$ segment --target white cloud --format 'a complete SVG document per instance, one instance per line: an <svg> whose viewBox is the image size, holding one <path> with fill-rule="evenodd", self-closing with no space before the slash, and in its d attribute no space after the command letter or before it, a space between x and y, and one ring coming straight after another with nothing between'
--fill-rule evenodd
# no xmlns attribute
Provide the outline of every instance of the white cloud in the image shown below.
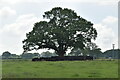
<svg viewBox="0 0 120 80"><path fill-rule="evenodd" d="M17 18L16 21L16 22L10 24L4 25L3 29L0 31L0 35L2 38L0 40L0 46L1 44L0 48L3 50L0 51L1 53L7 50L11 51L12 52L17 54L21 54L23 50L22 47L23 44L22 43L23 40L25 39L26 33L30 32L32 30L33 26L34 23L40 21L39 17L38 19L34 14L25 14L27 15L22 15Z"/></svg>
<svg viewBox="0 0 120 80"><path fill-rule="evenodd" d="M104 19L103 19L102 23L103 21L103 23L112 24L117 22L118 20L118 18L112 16L108 16Z"/></svg>
<svg viewBox="0 0 120 80"><path fill-rule="evenodd" d="M119 1L120 0L95 0L97 4L102 5L117 5Z"/></svg>
<svg viewBox="0 0 120 80"><path fill-rule="evenodd" d="M9 7L4 7L0 9L0 17L6 17L14 15L16 15L16 11L12 9Z"/></svg>
<svg viewBox="0 0 120 80"><path fill-rule="evenodd" d="M101 21L103 22L94 25L94 26L96 29L98 33L98 36L95 42L96 42L96 43L102 50L103 51L110 49L112 49L112 44L115 44L116 47L114 48L118 48L118 33L117 35L113 29L114 28L109 25L116 25L117 19L116 17L109 16L107 17L106 18ZM119 26L114 26L117 27Z"/></svg>
<svg viewBox="0 0 120 80"><path fill-rule="evenodd" d="M14 4L27 2L31 3L35 3L48 2L71 2L74 3L72 2L86 3L94 3L102 5L110 5L117 4L119 0L58 0L60 1L54 0L1 0L1 2L0 0L1 4Z"/></svg>
<svg viewBox="0 0 120 80"><path fill-rule="evenodd" d="M23 33L27 31L30 31L33 26L33 25L35 22L41 20L34 16L36 15L33 14L25 14L27 15L22 15L17 18L15 23L5 25L3 28L2 32L11 32L16 34L21 35L21 33Z"/></svg>
<svg viewBox="0 0 120 80"><path fill-rule="evenodd" d="M14 4L25 1L27 0L0 0L1 3L6 4L4 3L9 4Z"/></svg>

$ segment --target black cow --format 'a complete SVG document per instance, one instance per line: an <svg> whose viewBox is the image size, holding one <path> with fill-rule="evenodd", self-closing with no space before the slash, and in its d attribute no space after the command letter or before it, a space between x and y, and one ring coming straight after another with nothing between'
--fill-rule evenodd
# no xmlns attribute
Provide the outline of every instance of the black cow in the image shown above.
<svg viewBox="0 0 120 80"><path fill-rule="evenodd" d="M33 58L32 61L39 61L39 58Z"/></svg>
<svg viewBox="0 0 120 80"><path fill-rule="evenodd" d="M54 57L44 58L46 57L37 58L33 58L32 61L70 61L83 60L93 60L93 57L91 56L65 56L61 57L57 56L52 56Z"/></svg>

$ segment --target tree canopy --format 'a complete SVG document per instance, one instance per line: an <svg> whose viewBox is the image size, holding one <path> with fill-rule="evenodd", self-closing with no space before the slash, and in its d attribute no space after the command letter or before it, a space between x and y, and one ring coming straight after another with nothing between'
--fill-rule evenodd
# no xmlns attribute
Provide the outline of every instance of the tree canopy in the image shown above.
<svg viewBox="0 0 120 80"><path fill-rule="evenodd" d="M4 53L3 51L2 57L5 58L9 58L11 55L11 53L7 51L5 51Z"/></svg>
<svg viewBox="0 0 120 80"><path fill-rule="evenodd" d="M35 23L32 31L26 34L27 39L26 39L23 41L24 45L23 44L24 51L30 51L35 49L36 50L44 48L52 49L56 51L56 53L60 56L64 56L64 55L68 49L78 48L83 49L85 48L87 44L90 44L92 39L95 40L97 36L97 32L95 28L93 28L93 23L92 23L81 17L77 15L77 13L73 10L66 8L56 7L51 10L44 13L43 18L48 19L47 21L43 21L37 22Z"/></svg>

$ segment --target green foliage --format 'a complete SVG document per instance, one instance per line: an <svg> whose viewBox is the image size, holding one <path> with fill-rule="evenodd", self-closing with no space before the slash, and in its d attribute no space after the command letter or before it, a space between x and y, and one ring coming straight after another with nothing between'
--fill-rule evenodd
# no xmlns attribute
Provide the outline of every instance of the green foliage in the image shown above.
<svg viewBox="0 0 120 80"><path fill-rule="evenodd" d="M5 51L4 53L3 51L2 57L5 58L9 58L11 55L11 53L7 51Z"/></svg>
<svg viewBox="0 0 120 80"><path fill-rule="evenodd" d="M40 57L40 54L38 53L24 53L19 56L23 59L29 59L36 58Z"/></svg>
<svg viewBox="0 0 120 80"><path fill-rule="evenodd" d="M33 56L38 58L39 56L40 58L40 54L38 53L33 53Z"/></svg>
<svg viewBox="0 0 120 80"><path fill-rule="evenodd" d="M103 55L100 48L98 48L98 46L94 43L90 43L86 45L85 49L75 48L73 48L71 52L68 54L71 55L78 56L82 54L83 55L87 55L92 56L96 58L100 58L105 56Z"/></svg>
<svg viewBox="0 0 120 80"><path fill-rule="evenodd" d="M29 60L30 61L20 61L14 60L16 61L11 60L7 61L6 60L2 62L2 78L117 78L118 76L118 64L117 60L111 61L96 61L98 60L92 61L66 61L50 62L46 61L38 62L33 62Z"/></svg>
<svg viewBox="0 0 120 80"><path fill-rule="evenodd" d="M97 35L97 32L95 28L93 28L93 23L92 23L81 17L77 15L77 13L70 9L66 8L63 9L59 7L56 7L51 10L46 12L45 13L43 16L44 18L48 19L48 23L47 21L42 21L35 23L32 31L26 34L27 39L23 40L24 46L23 45L24 51L30 51L36 49L36 50L44 48L52 49L56 51L56 52L59 56L63 56L66 52L68 49L77 48L84 49L86 45L87 44L91 43L92 38L93 40L96 39Z"/></svg>
<svg viewBox="0 0 120 80"><path fill-rule="evenodd" d="M12 55L11 53L10 58L19 58L19 55L13 54Z"/></svg>
<svg viewBox="0 0 120 80"><path fill-rule="evenodd" d="M115 50L112 49L110 50L108 50L103 53L105 58L107 58L111 57L113 59L120 59L120 49L113 49Z"/></svg>
<svg viewBox="0 0 120 80"><path fill-rule="evenodd" d="M71 49L73 50L67 55L72 56L77 56L81 55L82 52L83 51L78 48L77 49L73 48L75 49Z"/></svg>
<svg viewBox="0 0 120 80"><path fill-rule="evenodd" d="M34 55L31 53L23 53L21 56L21 58L26 59L32 59Z"/></svg>
<svg viewBox="0 0 120 80"><path fill-rule="evenodd" d="M92 56L96 58L101 57L102 53L100 48L98 48L98 46L94 43L90 43L88 44L87 44L86 48L83 50L82 51L83 55L88 55Z"/></svg>
<svg viewBox="0 0 120 80"><path fill-rule="evenodd" d="M41 55L43 57L51 57L52 56L52 52L51 54L48 50L47 52L42 52Z"/></svg>
<svg viewBox="0 0 120 80"><path fill-rule="evenodd" d="M46 57L57 56L57 54L49 52L48 50L47 52L43 52L41 53L41 57Z"/></svg>
<svg viewBox="0 0 120 80"><path fill-rule="evenodd" d="M15 58L19 58L19 55L13 54L12 55L9 51L5 51L4 53L3 51L2 58L2 59Z"/></svg>

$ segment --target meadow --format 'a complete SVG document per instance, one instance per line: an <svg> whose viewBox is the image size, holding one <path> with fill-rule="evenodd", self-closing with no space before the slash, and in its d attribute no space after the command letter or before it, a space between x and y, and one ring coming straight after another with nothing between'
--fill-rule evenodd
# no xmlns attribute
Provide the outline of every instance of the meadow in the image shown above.
<svg viewBox="0 0 120 80"><path fill-rule="evenodd" d="M105 60L101 60L85 61L52 61L54 62L50 61L43 61L33 62L30 60L3 60L2 63L2 77L5 78L118 78L118 61L116 60L109 61Z"/></svg>

